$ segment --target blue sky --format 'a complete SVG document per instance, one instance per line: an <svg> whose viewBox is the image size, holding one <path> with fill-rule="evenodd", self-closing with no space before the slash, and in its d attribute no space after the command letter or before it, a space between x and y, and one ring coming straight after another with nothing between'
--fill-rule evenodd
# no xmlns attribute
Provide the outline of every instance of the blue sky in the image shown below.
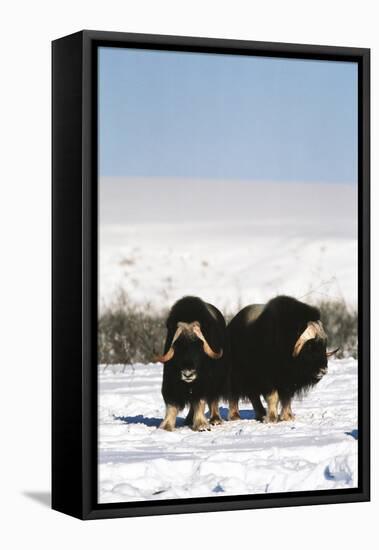
<svg viewBox="0 0 379 550"><path fill-rule="evenodd" d="M169 52L101 47L99 53L99 176L208 178L340 183L357 183L357 65L353 63Z"/></svg>

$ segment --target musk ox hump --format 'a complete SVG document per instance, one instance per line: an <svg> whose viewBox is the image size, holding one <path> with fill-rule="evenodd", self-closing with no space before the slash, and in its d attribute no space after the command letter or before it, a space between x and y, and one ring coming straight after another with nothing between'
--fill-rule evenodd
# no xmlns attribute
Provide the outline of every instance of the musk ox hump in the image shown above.
<svg viewBox="0 0 379 550"><path fill-rule="evenodd" d="M265 304L254 304L249 307L247 317L247 321L248 323L252 323L254 322L259 318L265 307Z"/></svg>
<svg viewBox="0 0 379 550"><path fill-rule="evenodd" d="M208 312L212 318L213 320L218 321L219 319L216 312L217 311L215 307L210 304L206 303L205 304L206 308Z"/></svg>

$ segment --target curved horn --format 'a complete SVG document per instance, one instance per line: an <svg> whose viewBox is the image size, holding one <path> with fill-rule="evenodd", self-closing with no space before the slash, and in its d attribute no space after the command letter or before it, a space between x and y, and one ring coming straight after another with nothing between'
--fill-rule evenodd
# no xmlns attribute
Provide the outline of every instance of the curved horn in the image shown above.
<svg viewBox="0 0 379 550"><path fill-rule="evenodd" d="M295 344L292 355L293 357L297 357L300 353L303 347L307 341L313 339L318 338L326 340L326 335L323 328L321 321L309 321L306 328L303 332L299 337Z"/></svg>
<svg viewBox="0 0 379 550"><path fill-rule="evenodd" d="M203 349L206 354L212 359L219 359L221 358L223 354L223 350L221 349L218 353L213 351L211 347L210 347L203 334L200 327L200 324L196 322L197 323L193 323L193 331L203 343Z"/></svg>
<svg viewBox="0 0 379 550"><path fill-rule="evenodd" d="M340 349L340 347L338 347L332 351L326 353L326 356L329 357L330 357L336 354Z"/></svg>
<svg viewBox="0 0 379 550"><path fill-rule="evenodd" d="M163 355L161 356L157 356L155 359L160 362L165 363L169 361L174 355L174 350L173 346L174 342L178 339L183 330L183 325L182 323L178 323L178 327L175 333L171 343L170 347L167 352Z"/></svg>
<svg viewBox="0 0 379 550"><path fill-rule="evenodd" d="M166 353L166 354L160 356L156 356L155 359L156 362L166 363L167 362L174 356L174 350L171 346Z"/></svg>

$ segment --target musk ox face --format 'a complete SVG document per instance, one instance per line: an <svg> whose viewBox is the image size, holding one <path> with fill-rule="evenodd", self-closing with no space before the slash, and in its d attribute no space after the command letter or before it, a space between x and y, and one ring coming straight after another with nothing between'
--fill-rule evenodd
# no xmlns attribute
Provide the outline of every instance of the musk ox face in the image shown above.
<svg viewBox="0 0 379 550"><path fill-rule="evenodd" d="M169 362L168 367L174 369L182 382L189 384L198 379L201 372L201 365L207 357L213 359L218 359L222 357L224 351L215 352L209 345L202 332L200 324L197 320L191 323L179 322L170 347L166 354L157 359L164 363Z"/></svg>
<svg viewBox="0 0 379 550"><path fill-rule="evenodd" d="M200 339L194 335L194 337L190 337L186 335L181 335L173 345L174 351L174 356L172 360L172 367L176 372L181 381L187 384L191 384L198 378L201 373L201 364L206 356L203 350L203 345Z"/></svg>
<svg viewBox="0 0 379 550"><path fill-rule="evenodd" d="M314 338L307 341L302 348L300 354L295 358L298 377L307 384L314 385L320 381L327 372L328 368L328 363L326 349L326 340L318 338Z"/></svg>
<svg viewBox="0 0 379 550"><path fill-rule="evenodd" d="M309 321L304 330L300 331L292 353L294 359L297 367L297 374L303 383L311 385L317 384L327 372L328 368L328 357L336 353L338 349L331 352L327 352L327 338L321 321Z"/></svg>

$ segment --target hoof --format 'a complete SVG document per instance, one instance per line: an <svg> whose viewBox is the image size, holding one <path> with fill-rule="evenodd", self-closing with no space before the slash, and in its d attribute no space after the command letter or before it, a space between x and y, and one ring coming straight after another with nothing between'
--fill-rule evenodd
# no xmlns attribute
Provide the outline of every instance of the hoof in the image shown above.
<svg viewBox="0 0 379 550"><path fill-rule="evenodd" d="M211 425L218 425L222 424L223 421L222 420L220 417L213 417L215 418L211 418L209 422L210 422Z"/></svg>
<svg viewBox="0 0 379 550"><path fill-rule="evenodd" d="M240 420L241 418L239 414L240 413L234 413L230 415L229 414L228 419L229 421L233 421Z"/></svg>
<svg viewBox="0 0 379 550"><path fill-rule="evenodd" d="M206 431L210 431L211 428L208 422L206 423L200 423L196 425L192 426L192 430L195 431L203 432Z"/></svg>
<svg viewBox="0 0 379 550"><path fill-rule="evenodd" d="M163 422L162 422L159 427L159 429L163 429L163 430L171 432L175 430L174 426L170 425L171 424L166 424Z"/></svg>
<svg viewBox="0 0 379 550"><path fill-rule="evenodd" d="M267 415L263 416L262 421L264 423L277 423L278 421L278 417L276 415L270 414L271 415Z"/></svg>
<svg viewBox="0 0 379 550"><path fill-rule="evenodd" d="M281 422L282 421L294 421L295 419L295 415L292 413L288 413L286 414L281 414L279 418Z"/></svg>

